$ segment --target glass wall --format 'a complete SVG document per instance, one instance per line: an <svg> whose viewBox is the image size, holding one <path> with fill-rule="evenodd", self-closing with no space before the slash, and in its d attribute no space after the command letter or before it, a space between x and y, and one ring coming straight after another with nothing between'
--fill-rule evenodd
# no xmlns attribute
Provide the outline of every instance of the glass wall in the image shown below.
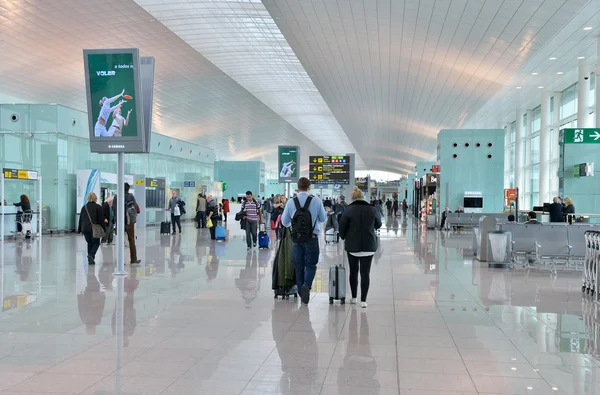
<svg viewBox="0 0 600 395"><path fill-rule="evenodd" d="M48 207L50 214L48 222L48 229L65 230L74 228L76 211L76 176L79 169L99 169L104 172L117 173L117 160L116 155L90 153L89 141L87 137L87 122L83 113L57 106L8 106L0 105L0 112L18 114L18 122L5 122L0 125L0 163L3 168L12 168L38 171L42 178L43 192L43 205ZM199 179L205 178L212 179L214 174L214 152L207 148L153 134L152 139L152 153L125 155L125 173L131 175L141 174L147 177L166 177L168 186L170 181L183 181L179 175L192 173ZM34 182L9 181L4 184L7 203L18 201L18 196L23 193L30 195L34 195ZM68 124L68 128L60 127L61 116ZM37 130L29 128L42 128L47 130ZM59 128L67 132L58 131Z"/></svg>

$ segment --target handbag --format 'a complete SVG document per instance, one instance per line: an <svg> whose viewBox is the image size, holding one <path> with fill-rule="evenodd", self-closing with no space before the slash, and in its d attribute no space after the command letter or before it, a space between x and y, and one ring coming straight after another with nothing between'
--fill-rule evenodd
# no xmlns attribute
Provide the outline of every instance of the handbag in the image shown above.
<svg viewBox="0 0 600 395"><path fill-rule="evenodd" d="M181 214L179 206L175 206L174 209L174 216L180 216Z"/></svg>
<svg viewBox="0 0 600 395"><path fill-rule="evenodd" d="M84 206L91 224L92 228L92 235L94 239L102 238L105 236L105 232L102 226L98 224L94 224L94 223L91 218L87 205Z"/></svg>
<svg viewBox="0 0 600 395"><path fill-rule="evenodd" d="M212 218L208 218L207 220L207 224L205 225L209 228L212 228L213 227L213 223L211 219Z"/></svg>

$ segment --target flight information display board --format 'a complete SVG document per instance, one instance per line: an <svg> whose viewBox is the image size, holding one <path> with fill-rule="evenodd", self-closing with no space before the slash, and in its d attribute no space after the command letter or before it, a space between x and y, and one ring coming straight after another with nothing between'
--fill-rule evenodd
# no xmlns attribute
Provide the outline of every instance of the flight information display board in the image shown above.
<svg viewBox="0 0 600 395"><path fill-rule="evenodd" d="M312 184L322 185L327 184L342 184L346 185L350 184L350 156L309 156L309 178Z"/></svg>

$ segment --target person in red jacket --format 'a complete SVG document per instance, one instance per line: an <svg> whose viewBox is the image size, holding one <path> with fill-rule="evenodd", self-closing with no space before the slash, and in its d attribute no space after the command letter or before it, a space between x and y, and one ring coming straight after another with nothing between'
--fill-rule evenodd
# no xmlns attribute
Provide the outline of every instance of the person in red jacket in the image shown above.
<svg viewBox="0 0 600 395"><path fill-rule="evenodd" d="M227 222L227 214L229 213L230 209L230 203L228 199L222 199L223 213L223 218L224 222Z"/></svg>

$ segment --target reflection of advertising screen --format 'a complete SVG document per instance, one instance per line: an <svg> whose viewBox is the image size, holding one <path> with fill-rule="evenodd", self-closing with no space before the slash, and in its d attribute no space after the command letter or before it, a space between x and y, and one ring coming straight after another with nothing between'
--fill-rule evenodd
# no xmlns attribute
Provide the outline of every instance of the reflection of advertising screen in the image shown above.
<svg viewBox="0 0 600 395"><path fill-rule="evenodd" d="M137 116L142 114L136 114L134 98L135 92L133 55L129 53L121 54L88 54L88 72L90 84L90 97L92 104L92 117L95 121L94 126L94 137L108 137L137 136Z"/></svg>
<svg viewBox="0 0 600 395"><path fill-rule="evenodd" d="M295 146L278 146L278 163L279 181L280 183L293 182L297 182L299 178L299 166L298 157L299 147Z"/></svg>
<svg viewBox="0 0 600 395"><path fill-rule="evenodd" d="M144 129L144 112L142 104L147 101L148 106L152 106L152 97L154 64L145 65L145 70L150 71L143 76L138 49L99 49L97 50L84 50L84 69L86 81L91 151L101 153L115 153L120 152L139 153L148 152L150 136L149 130ZM147 87L144 93L145 97L142 97L142 83ZM151 116L149 110L147 115Z"/></svg>

